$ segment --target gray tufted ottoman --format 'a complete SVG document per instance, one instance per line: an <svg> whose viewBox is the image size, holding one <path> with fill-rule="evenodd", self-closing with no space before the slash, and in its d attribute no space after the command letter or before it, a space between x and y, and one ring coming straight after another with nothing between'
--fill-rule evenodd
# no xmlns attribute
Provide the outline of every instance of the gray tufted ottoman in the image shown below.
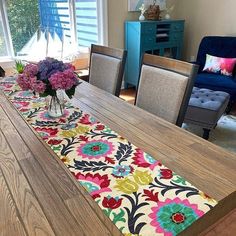
<svg viewBox="0 0 236 236"><path fill-rule="evenodd" d="M219 91L214 91L207 89L194 87L192 93L186 113L184 122L194 124L199 126L203 128L204 132L203 134L203 138L208 139L210 130L214 128L217 124L218 121L222 115L225 111L229 101L230 96L228 93Z"/></svg>

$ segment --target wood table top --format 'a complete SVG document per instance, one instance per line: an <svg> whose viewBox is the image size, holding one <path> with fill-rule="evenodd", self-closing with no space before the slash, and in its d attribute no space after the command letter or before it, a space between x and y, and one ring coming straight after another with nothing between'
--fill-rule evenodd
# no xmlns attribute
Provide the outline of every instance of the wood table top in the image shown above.
<svg viewBox="0 0 236 236"><path fill-rule="evenodd" d="M34 130L30 127L4 95L0 92L1 105L0 114L0 175L1 189L0 202L1 206L0 217L0 235L122 235L116 227L103 212L82 186L78 182L52 150L45 144ZM182 235L193 235L200 232L236 207L236 156L219 147L169 123L85 82L82 82L76 89L74 101L83 111L90 114L97 119L161 162L167 167L186 179L192 184L219 202L216 207L182 233Z"/></svg>

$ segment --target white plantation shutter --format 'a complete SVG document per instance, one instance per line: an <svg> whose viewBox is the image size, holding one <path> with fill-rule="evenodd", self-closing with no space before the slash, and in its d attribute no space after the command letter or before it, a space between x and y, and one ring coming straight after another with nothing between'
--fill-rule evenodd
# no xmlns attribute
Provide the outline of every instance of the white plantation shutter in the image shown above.
<svg viewBox="0 0 236 236"><path fill-rule="evenodd" d="M98 35L98 23L97 4L97 0L76 0L75 6L76 12L76 26L77 32L78 44L82 46L89 46L93 43L96 44L99 42Z"/></svg>

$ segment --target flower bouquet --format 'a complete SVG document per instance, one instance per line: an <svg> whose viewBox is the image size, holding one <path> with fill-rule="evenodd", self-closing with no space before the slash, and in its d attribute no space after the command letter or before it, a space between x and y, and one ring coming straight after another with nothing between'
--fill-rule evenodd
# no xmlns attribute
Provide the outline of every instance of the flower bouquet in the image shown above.
<svg viewBox="0 0 236 236"><path fill-rule="evenodd" d="M18 75L17 80L16 80L22 90L31 90L35 93L37 93L42 97L51 96L51 99L49 103L48 110L50 116L55 117L59 117L64 114L63 110L64 106L63 102L58 99L57 92L59 90L64 90L70 99L74 95L76 86L79 84L78 76L75 72L75 68L71 64L62 62L52 58L46 58L45 60L41 61L37 64L27 64L24 68L22 73Z"/></svg>

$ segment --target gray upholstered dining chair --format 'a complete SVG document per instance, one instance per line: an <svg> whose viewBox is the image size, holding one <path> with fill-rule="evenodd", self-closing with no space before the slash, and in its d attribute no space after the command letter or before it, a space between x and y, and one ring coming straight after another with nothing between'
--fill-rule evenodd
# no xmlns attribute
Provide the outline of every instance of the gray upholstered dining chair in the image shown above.
<svg viewBox="0 0 236 236"><path fill-rule="evenodd" d="M144 54L141 70L139 84L135 104L139 107L172 123L177 125L181 127L191 94L193 88L194 80L198 70L198 66L193 64L168 58L148 54Z"/></svg>
<svg viewBox="0 0 236 236"><path fill-rule="evenodd" d="M102 46L92 44L91 47L90 59L89 76L89 83L98 87L116 96L119 96L123 77L125 65L127 54L127 50L118 49Z"/></svg>

